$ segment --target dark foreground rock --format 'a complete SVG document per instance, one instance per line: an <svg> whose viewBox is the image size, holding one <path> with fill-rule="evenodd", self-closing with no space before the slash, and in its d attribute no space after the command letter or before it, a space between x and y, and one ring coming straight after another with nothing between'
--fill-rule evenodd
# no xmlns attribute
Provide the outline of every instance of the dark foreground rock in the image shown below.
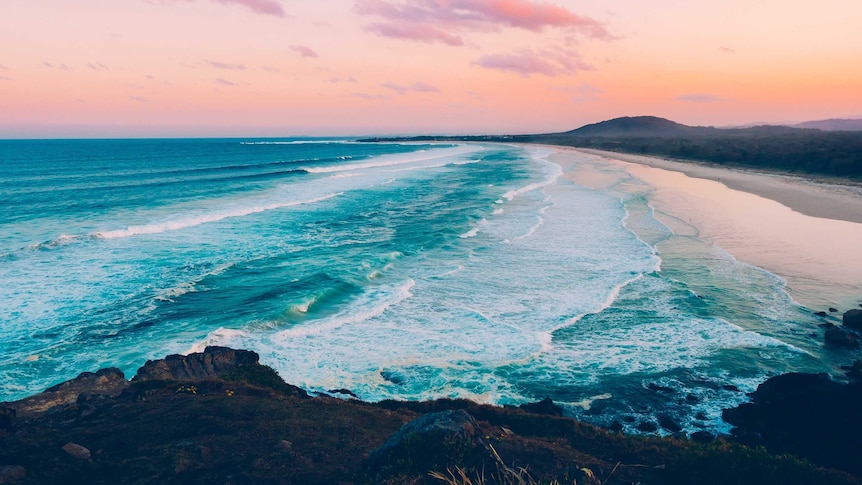
<svg viewBox="0 0 862 485"><path fill-rule="evenodd" d="M84 372L74 379L49 388L43 392L8 405L8 408L13 410L16 419L30 419L49 412L57 412L74 407L81 401L113 398L121 394L129 385L124 375L118 368L108 368L94 372Z"/></svg>
<svg viewBox="0 0 862 485"><path fill-rule="evenodd" d="M687 439L626 436L563 417L534 414L521 409L480 405L464 400L368 403L322 396L311 398L303 391L282 381L272 369L257 363L256 355L218 349L198 356L149 365L151 379L137 379L95 399L90 392L107 388L82 385L84 381L117 375L113 369L57 386L55 392L77 388L90 390L77 393L76 403L56 406L23 420L15 416L11 426L0 429L0 483L31 484L63 483L78 484L210 484L214 483L297 484L446 484L430 474L464 473L474 483L564 483L621 485L634 483L655 484L862 484L858 478L844 471L819 468L790 456L781 456L720 439L704 445ZM189 368L207 377L189 381ZM21 402L0 405L10 410ZM231 370L221 364L233 361Z"/></svg>
<svg viewBox="0 0 862 485"><path fill-rule="evenodd" d="M216 378L241 366L254 365L259 363L259 355L255 352L244 350L236 350L224 347L209 346L201 353L193 353L186 355L170 355L163 359L152 361L147 361L143 367L139 369L132 381L164 380L179 381L195 381Z"/></svg>
<svg viewBox="0 0 862 485"><path fill-rule="evenodd" d="M858 383L843 384L834 381L826 374L809 374L793 373L774 377L759 386L751 396L752 400L733 409L725 410L723 414L724 420L735 426L733 433L741 442L756 446L763 446L775 453L792 453L824 466L841 468L858 474L862 472L862 386Z"/></svg>
<svg viewBox="0 0 862 485"><path fill-rule="evenodd" d="M431 471L444 472L458 467L474 470L492 470L503 464L486 439L479 425L473 417L465 411L459 409L426 414L411 421L398 430L384 445L371 453L363 467L370 472L368 476L380 481L399 475L403 476L418 475Z"/></svg>

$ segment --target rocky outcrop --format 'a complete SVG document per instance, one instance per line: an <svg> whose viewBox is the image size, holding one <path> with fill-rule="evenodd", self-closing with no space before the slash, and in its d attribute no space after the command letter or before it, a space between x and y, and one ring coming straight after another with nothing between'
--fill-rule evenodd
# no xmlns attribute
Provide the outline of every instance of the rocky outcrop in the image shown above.
<svg viewBox="0 0 862 485"><path fill-rule="evenodd" d="M14 410L13 416L18 419L28 419L37 417L49 412L54 412L71 408L81 402L112 398L121 394L129 385L122 371L116 368L108 368L94 372L84 372L74 379L51 387L43 392L16 402L6 403L6 408ZM3 414L9 416L8 411Z"/></svg>
<svg viewBox="0 0 862 485"><path fill-rule="evenodd" d="M430 471L442 471L458 466L464 469L482 470L483 469L494 470L499 463L499 459L493 451L474 418L464 410L451 410L427 414L408 422L400 429L381 447L373 451L366 460L365 467L375 479L382 479L390 475L396 466L399 472L426 474Z"/></svg>
<svg viewBox="0 0 862 485"><path fill-rule="evenodd" d="M186 355L172 354L163 359L148 361L138 371L132 380L134 382L156 380L179 381L198 381L216 378L241 366L259 364L259 355L252 351L231 349L226 347L209 346L201 353L193 353Z"/></svg>
<svg viewBox="0 0 862 485"><path fill-rule="evenodd" d="M831 326L825 331L824 340L826 344L837 347L855 348L859 348L859 343L854 335L850 332L838 326Z"/></svg>
<svg viewBox="0 0 862 485"><path fill-rule="evenodd" d="M862 463L859 459L860 454L859 439L862 434L862 383L843 384L833 381L826 373L812 374L791 373L774 377L761 384L755 392L750 394L751 402L723 411L723 419L735 427L731 434L744 444L762 446L775 453L791 453L805 458L820 465L842 468L857 473L862 472Z"/></svg>
<svg viewBox="0 0 862 485"><path fill-rule="evenodd" d="M553 416L563 416L563 409L552 401L551 399L546 397L544 400L533 403L520 404L519 408L531 413Z"/></svg>
<svg viewBox="0 0 862 485"><path fill-rule="evenodd" d="M853 309L848 311L843 315L842 322L845 327L850 328L857 330L862 330L862 310L857 309Z"/></svg>

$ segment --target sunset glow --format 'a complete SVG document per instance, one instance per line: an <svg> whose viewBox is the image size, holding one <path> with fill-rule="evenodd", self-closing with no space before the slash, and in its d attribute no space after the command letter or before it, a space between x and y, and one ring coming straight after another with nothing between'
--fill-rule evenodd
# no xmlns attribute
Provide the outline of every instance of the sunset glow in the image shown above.
<svg viewBox="0 0 862 485"><path fill-rule="evenodd" d="M816 119L862 116L862 39L858 32L862 2L826 0L814 6L810 2L714 0L685 4L668 0L651 1L411 0L100 0L6 0L0 9L0 137L236 136L348 135L434 133L513 133L563 131L617 116L651 114L694 125L729 125L756 122L797 122Z"/></svg>

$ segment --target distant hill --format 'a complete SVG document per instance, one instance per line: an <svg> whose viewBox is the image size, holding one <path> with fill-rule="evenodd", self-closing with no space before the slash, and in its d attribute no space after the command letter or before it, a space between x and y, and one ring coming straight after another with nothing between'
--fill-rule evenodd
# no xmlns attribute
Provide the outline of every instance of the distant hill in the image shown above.
<svg viewBox="0 0 862 485"><path fill-rule="evenodd" d="M862 119L826 119L828 120L809 121L797 124L792 126L799 128L804 128L817 129L825 131L862 131Z"/></svg>
<svg viewBox="0 0 862 485"><path fill-rule="evenodd" d="M697 133L702 130L713 130L713 128L692 127L659 117L651 116L638 116L636 117L622 117L587 125L565 133L562 135L583 136L623 136L627 137L638 136L677 136Z"/></svg>

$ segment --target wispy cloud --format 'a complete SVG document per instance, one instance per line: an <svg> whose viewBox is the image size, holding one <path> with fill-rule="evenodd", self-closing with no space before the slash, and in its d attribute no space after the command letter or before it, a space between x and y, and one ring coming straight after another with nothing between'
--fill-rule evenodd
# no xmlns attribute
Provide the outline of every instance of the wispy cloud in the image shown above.
<svg viewBox="0 0 862 485"><path fill-rule="evenodd" d="M464 45L464 41L460 36L447 32L429 24L399 24L394 23L373 23L367 26L366 30L379 34L385 37L408 40L430 43L437 42L453 46L460 46Z"/></svg>
<svg viewBox="0 0 862 485"><path fill-rule="evenodd" d="M0 80L4 81L8 81L12 79L6 76L0 76Z"/></svg>
<svg viewBox="0 0 862 485"><path fill-rule="evenodd" d="M9 70L9 68L7 66L0 64L0 70Z"/></svg>
<svg viewBox="0 0 862 485"><path fill-rule="evenodd" d="M50 69L57 69L67 71L72 70L72 68L71 68L65 64L55 64L46 61L42 63L43 66Z"/></svg>
<svg viewBox="0 0 862 485"><path fill-rule="evenodd" d="M567 29L595 39L610 40L614 38L605 25L594 19L579 15L564 7L525 0L356 0L355 9L357 13L380 19L366 26L366 30L388 37L426 42L436 42L455 46L464 45L462 34L466 32L482 32L497 31L504 27L518 28L540 33L546 28Z"/></svg>
<svg viewBox="0 0 862 485"><path fill-rule="evenodd" d="M676 97L677 100L700 103L706 103L713 102L722 101L725 99L722 97L714 94L706 93L695 93L682 95Z"/></svg>
<svg viewBox="0 0 862 485"><path fill-rule="evenodd" d="M387 82L379 84L379 86L393 91L400 95L406 94L408 92L440 93L440 90L434 86L423 82L417 82L410 86L401 85L393 83Z"/></svg>
<svg viewBox="0 0 862 485"><path fill-rule="evenodd" d="M149 101L145 98L144 97L131 95L132 96L128 96L127 98L133 101L140 102L145 102Z"/></svg>
<svg viewBox="0 0 862 485"><path fill-rule="evenodd" d="M225 5L233 4L243 6L259 14L272 15L280 17L287 16L279 0L209 0L213 2ZM197 0L145 0L149 3L153 3L172 4L182 2L193 2Z"/></svg>
<svg viewBox="0 0 862 485"><path fill-rule="evenodd" d="M246 66L242 64L235 64L220 62L219 61L205 60L204 62L212 67L217 69L232 70L237 70L241 71L246 69Z"/></svg>
<svg viewBox="0 0 862 485"><path fill-rule="evenodd" d="M357 82L355 78L353 77L342 78L334 77L335 78L331 78L327 81L330 83L355 83Z"/></svg>
<svg viewBox="0 0 862 485"><path fill-rule="evenodd" d="M222 78L218 78L214 81L218 84L232 87L237 86L240 84Z"/></svg>
<svg viewBox="0 0 862 485"><path fill-rule="evenodd" d="M718 50L724 53L734 53L736 52L734 49L723 46L721 46Z"/></svg>
<svg viewBox="0 0 862 485"><path fill-rule="evenodd" d="M87 66L90 69L96 71L109 71L109 70L108 66L98 63L88 63Z"/></svg>
<svg viewBox="0 0 862 485"><path fill-rule="evenodd" d="M594 67L582 61L577 52L565 49L556 49L537 51L526 49L512 54L490 54L480 57L474 64L487 68L517 73L524 77L528 77L534 74L539 74L552 77L559 75L573 74L585 70L594 70Z"/></svg>
<svg viewBox="0 0 862 485"><path fill-rule="evenodd" d="M412 89L417 92L425 92L438 93L441 91L437 87L423 82L418 82L413 84Z"/></svg>
<svg viewBox="0 0 862 485"><path fill-rule="evenodd" d="M359 98L367 100L382 100L391 99L391 96L385 95L373 95L365 93L360 92L356 92L351 95Z"/></svg>
<svg viewBox="0 0 862 485"><path fill-rule="evenodd" d="M289 48L293 51L299 54L303 57L314 58L319 58L318 54L311 48L303 45L291 45Z"/></svg>

